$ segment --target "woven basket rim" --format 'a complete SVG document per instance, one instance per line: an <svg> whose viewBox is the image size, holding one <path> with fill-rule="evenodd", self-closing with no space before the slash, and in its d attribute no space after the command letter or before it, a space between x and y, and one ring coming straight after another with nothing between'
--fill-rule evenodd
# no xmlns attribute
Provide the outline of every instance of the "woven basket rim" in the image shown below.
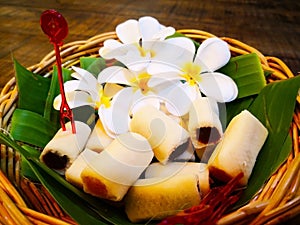
<svg viewBox="0 0 300 225"><path fill-rule="evenodd" d="M276 218L281 218L279 222L283 220L282 216L291 216L290 212L293 212L292 216L299 214L300 198L293 193L293 196L288 199L282 197L281 201L274 207L269 207L272 203L271 195L276 191L282 195L287 188L280 183L286 174L297 178L289 182L290 186L294 185L293 187L299 189L299 173L291 171L291 165L299 169L299 160L296 160L299 153L299 142L300 138L298 132L300 128L300 110L299 106L300 100L298 95L297 100L298 104L295 110L293 122L291 126L291 132L293 139L294 147L288 159L273 175L253 200L243 208L235 211L227 217L220 220L219 225L229 224L243 219L247 219L247 214L242 217L239 213L255 208L257 210L256 214L263 213L261 220L256 222L261 222L268 219L276 224ZM81 56L97 57L98 51L106 39L117 39L117 34L113 31L99 34L92 37L86 40L75 41L67 43L61 47L61 54L63 66L68 68L73 65L77 65ZM229 44L232 55L240 55L254 52L259 56L263 69L269 71L273 71L271 76L268 77L268 82L273 82L277 80L287 79L294 76L286 64L278 58L273 56L265 56L258 50L238 40L227 37L219 37ZM0 120L1 128L5 130L9 130L9 121L13 112L16 107L16 100L18 95L15 83L15 79L13 76L6 84L3 88L0 97ZM52 50L36 64L27 68L32 72L42 74L45 76L50 76L52 71L52 67L55 62L55 54ZM177 31L199 42L211 37L217 36L205 31L194 29L182 29ZM66 223L74 224L74 221L67 219L62 219ZM0 190L1 188L11 195L10 191L3 188L0 181ZM20 211L26 218L26 209ZM15 204L21 201L22 197ZM271 208L266 212L267 207ZM36 211L37 215L40 212ZM58 215L58 220L61 219Z"/></svg>

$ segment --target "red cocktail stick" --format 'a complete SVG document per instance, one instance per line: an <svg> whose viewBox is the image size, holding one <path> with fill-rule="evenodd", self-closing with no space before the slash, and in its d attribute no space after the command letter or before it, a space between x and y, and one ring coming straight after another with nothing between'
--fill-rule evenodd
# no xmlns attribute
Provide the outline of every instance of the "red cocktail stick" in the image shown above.
<svg viewBox="0 0 300 225"><path fill-rule="evenodd" d="M54 47L56 57L56 61L58 73L58 77L60 88L61 98L62 100L60 108L60 121L62 129L66 131L65 122L65 118L70 119L72 126L72 133L76 133L75 123L74 122L73 113L68 104L66 100L63 82L62 70L62 66L59 46L62 46L63 42L63 39L67 36L68 32L68 25L65 19L61 14L54 10L50 9L43 12L40 19L40 24L43 31L49 38Z"/></svg>

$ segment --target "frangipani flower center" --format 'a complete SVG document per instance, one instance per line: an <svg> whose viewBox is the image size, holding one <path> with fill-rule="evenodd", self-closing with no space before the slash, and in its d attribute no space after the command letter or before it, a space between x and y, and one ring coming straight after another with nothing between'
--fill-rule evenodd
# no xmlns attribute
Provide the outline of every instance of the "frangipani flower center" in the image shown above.
<svg viewBox="0 0 300 225"><path fill-rule="evenodd" d="M201 81L201 77L200 73L201 71L201 67L198 65L192 62L189 62L185 64L182 69L183 73L181 76L188 82L188 84L192 86L195 85Z"/></svg>
<svg viewBox="0 0 300 225"><path fill-rule="evenodd" d="M150 90L150 87L148 86L148 82L151 77L152 76L148 73L146 72L143 72L139 73L137 77L134 77L134 78L130 80L130 83L134 84L132 86L137 88L141 90L142 94L146 95Z"/></svg>
<svg viewBox="0 0 300 225"><path fill-rule="evenodd" d="M137 44L138 51L140 52L140 56L143 57L145 57L149 54L150 57L152 58L156 55L154 51L152 50L146 49L139 44Z"/></svg>
<svg viewBox="0 0 300 225"><path fill-rule="evenodd" d="M111 101L112 97L104 95L104 92L102 88L99 91L99 100L97 101L95 101L95 109L98 110L102 104L103 106L104 104L105 108L109 108L111 105Z"/></svg>

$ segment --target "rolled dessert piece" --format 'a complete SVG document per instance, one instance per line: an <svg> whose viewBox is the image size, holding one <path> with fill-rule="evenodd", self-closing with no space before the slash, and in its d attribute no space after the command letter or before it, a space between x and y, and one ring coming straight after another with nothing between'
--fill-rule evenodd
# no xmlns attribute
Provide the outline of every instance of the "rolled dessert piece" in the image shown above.
<svg viewBox="0 0 300 225"><path fill-rule="evenodd" d="M181 175L165 178L158 177L145 179L139 179L129 190L125 198L125 211L130 221L134 223L151 220L159 220L178 213L178 211L186 209L199 204L201 199L198 188L198 176L189 174L191 175Z"/></svg>
<svg viewBox="0 0 300 225"><path fill-rule="evenodd" d="M144 137L136 133L128 132L118 136L107 146L108 147L87 163L87 167L81 172L81 176L83 183L83 190L91 195L114 201L121 201L127 192L131 185L132 186L152 160L154 155L150 145Z"/></svg>
<svg viewBox="0 0 300 225"><path fill-rule="evenodd" d="M130 131L138 133L145 137L149 142L154 152L156 159L162 163L166 163L171 155L175 150L175 149L184 144L189 140L189 135L187 131L176 122L172 119L159 110L154 107L150 105L147 105L142 107L134 113L130 122Z"/></svg>
<svg viewBox="0 0 300 225"><path fill-rule="evenodd" d="M209 192L210 188L209 179L209 173L208 169L207 164L203 163L193 162L170 162L164 165L160 163L154 162L156 163L151 163L145 171L145 178L163 177L167 178L168 177L183 175L197 175L198 177L198 185L200 189L201 196L205 195Z"/></svg>
<svg viewBox="0 0 300 225"><path fill-rule="evenodd" d="M82 189L83 185L83 183L81 177L81 173L83 170L87 165L89 161L93 160L93 158L97 156L99 153L94 151L87 148L85 148L73 162L70 167L66 169L65 173L65 177L68 182Z"/></svg>
<svg viewBox="0 0 300 225"><path fill-rule="evenodd" d="M215 145L220 141L223 134L222 125L219 118L219 112L217 102L211 98L198 96L194 101L191 108L189 112L188 130L194 147L199 158L201 159L205 150L209 151L214 148Z"/></svg>
<svg viewBox="0 0 300 225"><path fill-rule="evenodd" d="M105 131L101 121L102 120L98 119L92 132L88 139L86 146L88 149L98 152L100 152L110 144L113 140Z"/></svg>
<svg viewBox="0 0 300 225"><path fill-rule="evenodd" d="M256 160L257 156L265 141L268 135L268 131L260 121L247 110L244 110L234 117L230 122L221 141L217 146L208 162L209 171L212 176L222 181L226 182L240 173L243 172L244 176L240 181L239 185L243 186L247 184Z"/></svg>
<svg viewBox="0 0 300 225"><path fill-rule="evenodd" d="M72 133L71 122L66 123L66 130L59 129L52 139L50 141L44 148L40 156L40 160L46 164L49 167L61 173L64 173L66 168L68 168L73 162L84 148L89 136L91 132L90 127L86 124L79 121L75 121L76 133Z"/></svg>

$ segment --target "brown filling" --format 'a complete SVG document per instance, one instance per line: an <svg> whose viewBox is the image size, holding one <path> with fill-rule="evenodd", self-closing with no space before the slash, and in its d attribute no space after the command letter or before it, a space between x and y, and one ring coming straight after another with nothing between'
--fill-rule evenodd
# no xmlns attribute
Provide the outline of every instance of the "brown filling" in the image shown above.
<svg viewBox="0 0 300 225"><path fill-rule="evenodd" d="M213 143L217 142L220 138L221 137L219 132L218 131L215 127L201 127L196 130L196 135L197 139L199 142L204 144Z"/></svg>
<svg viewBox="0 0 300 225"><path fill-rule="evenodd" d="M69 160L67 156L66 155L60 156L59 155L52 152L49 152L43 156L43 160L46 165L51 168L56 170L60 170L65 169L66 166Z"/></svg>
<svg viewBox="0 0 300 225"><path fill-rule="evenodd" d="M220 181L225 182L229 182L232 178L231 176L224 171L217 168L213 166L210 166L209 169L210 176Z"/></svg>

